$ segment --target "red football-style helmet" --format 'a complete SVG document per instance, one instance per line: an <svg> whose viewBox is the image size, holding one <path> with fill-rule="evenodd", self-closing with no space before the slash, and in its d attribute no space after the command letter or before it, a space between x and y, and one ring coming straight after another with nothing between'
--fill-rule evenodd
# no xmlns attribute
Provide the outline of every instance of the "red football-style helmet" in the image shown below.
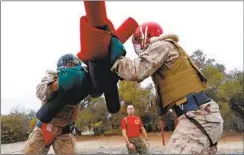
<svg viewBox="0 0 244 155"><path fill-rule="evenodd" d="M133 35L132 40L133 45L136 53L139 55L141 51L147 47L150 43L150 38L160 36L163 32L163 30L160 25L154 22L148 22L143 24L138 27Z"/></svg>

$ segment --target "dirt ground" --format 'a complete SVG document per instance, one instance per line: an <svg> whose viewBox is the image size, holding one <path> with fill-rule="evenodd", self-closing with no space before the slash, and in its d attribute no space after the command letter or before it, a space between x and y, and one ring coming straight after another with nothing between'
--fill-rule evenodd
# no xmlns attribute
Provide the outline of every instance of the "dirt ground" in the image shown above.
<svg viewBox="0 0 244 155"><path fill-rule="evenodd" d="M127 154L127 149L126 151L125 143L122 136L77 136L77 141L76 145L77 151L80 154ZM225 133L221 139L218 146L218 154L243 154L243 132L242 134L238 133ZM150 143L149 153L152 154L164 154L165 146L162 145L162 142L161 138L160 133L149 133ZM7 144L2 144L1 147L1 154L21 154L25 144L25 142L19 142L15 143ZM165 135L166 144L172 133L170 132L166 132ZM49 152L49 154L53 154L54 153L52 149L52 147Z"/></svg>

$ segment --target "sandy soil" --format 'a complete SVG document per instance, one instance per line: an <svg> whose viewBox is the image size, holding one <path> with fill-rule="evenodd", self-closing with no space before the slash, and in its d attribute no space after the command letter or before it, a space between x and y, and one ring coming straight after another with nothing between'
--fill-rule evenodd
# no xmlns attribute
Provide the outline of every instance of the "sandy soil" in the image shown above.
<svg viewBox="0 0 244 155"><path fill-rule="evenodd" d="M84 136L78 136L77 139L76 148L77 146L77 152L83 154L127 154L127 152L123 138L120 136L88 136L90 137ZM243 154L243 134L233 133L225 133L219 143L218 148L218 154ZM165 146L162 145L161 137L159 133L149 133L150 140L150 144L149 153L152 154L164 154ZM21 154L25 144L25 142L18 142L16 143L6 144L2 144L1 147L1 153L4 154ZM170 132L166 132L165 135L166 145L168 140L172 133ZM53 154L54 153L52 149L52 147L49 152L49 154Z"/></svg>

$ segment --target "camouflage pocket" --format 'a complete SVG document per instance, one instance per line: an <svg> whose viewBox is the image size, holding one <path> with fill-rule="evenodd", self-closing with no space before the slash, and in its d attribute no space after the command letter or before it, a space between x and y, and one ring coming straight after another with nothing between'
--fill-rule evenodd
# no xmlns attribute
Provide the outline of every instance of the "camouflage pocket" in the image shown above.
<svg viewBox="0 0 244 155"><path fill-rule="evenodd" d="M211 101L211 103L205 107L205 110L208 112L205 116L207 122L218 123L223 122L222 116L221 116L219 108L219 105L213 101Z"/></svg>
<svg viewBox="0 0 244 155"><path fill-rule="evenodd" d="M224 122L223 121L223 120L220 113L211 113L205 116L207 122L218 123Z"/></svg>
<svg viewBox="0 0 244 155"><path fill-rule="evenodd" d="M62 135L57 137L55 142L54 143L54 149L56 154L76 154L76 150L75 141L76 143L75 137L71 134L64 134Z"/></svg>
<svg viewBox="0 0 244 155"><path fill-rule="evenodd" d="M45 146L42 132L40 128L36 127L35 128L31 134L30 134L23 151L23 154L47 154L47 153L49 149L50 148L45 148Z"/></svg>
<svg viewBox="0 0 244 155"><path fill-rule="evenodd" d="M42 140L44 140L43 136L43 132L42 131L39 127L35 127L32 133L30 134L29 139Z"/></svg>

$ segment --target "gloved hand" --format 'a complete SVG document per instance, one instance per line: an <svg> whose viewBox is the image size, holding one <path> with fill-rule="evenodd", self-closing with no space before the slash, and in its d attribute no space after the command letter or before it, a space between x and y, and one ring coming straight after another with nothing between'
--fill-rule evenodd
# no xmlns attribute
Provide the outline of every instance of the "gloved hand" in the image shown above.
<svg viewBox="0 0 244 155"><path fill-rule="evenodd" d="M126 51L123 45L119 40L117 37L113 36L112 36L110 44L109 54L109 58L112 65L116 62L116 60L122 56L125 56L126 55Z"/></svg>

